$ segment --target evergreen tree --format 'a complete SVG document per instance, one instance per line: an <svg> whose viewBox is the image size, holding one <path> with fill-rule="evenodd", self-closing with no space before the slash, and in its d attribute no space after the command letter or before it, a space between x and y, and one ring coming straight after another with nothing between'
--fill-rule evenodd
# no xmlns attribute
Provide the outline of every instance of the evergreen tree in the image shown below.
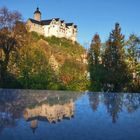
<svg viewBox="0 0 140 140"><path fill-rule="evenodd" d="M95 34L92 41L89 51L88 56L88 63L89 67L90 79L90 84L91 82L90 86L91 90L97 91L101 91L101 85L103 76L102 72L103 68L100 60L101 58L100 51L101 47L101 43L100 36L97 34Z"/></svg>
<svg viewBox="0 0 140 140"><path fill-rule="evenodd" d="M99 63L100 52L101 44L100 36L97 34L94 35L94 36L90 47L92 56L93 58L93 63L94 65L98 65Z"/></svg>
<svg viewBox="0 0 140 140"><path fill-rule="evenodd" d="M125 61L125 54L124 45L125 47L124 35L122 35L120 26L117 22L115 25L115 29L110 33L110 36L107 42L106 43L106 47L103 61L106 71L106 76L105 86L106 90L113 91L122 91L127 84L129 83L130 79L130 73L129 73L127 65Z"/></svg>

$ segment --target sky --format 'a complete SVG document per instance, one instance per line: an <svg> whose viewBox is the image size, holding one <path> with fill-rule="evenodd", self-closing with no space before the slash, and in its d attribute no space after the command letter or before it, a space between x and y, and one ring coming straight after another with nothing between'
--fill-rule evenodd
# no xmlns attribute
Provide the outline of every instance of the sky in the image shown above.
<svg viewBox="0 0 140 140"><path fill-rule="evenodd" d="M15 10L19 11L22 15L25 22L28 18L33 18L33 14L37 6L39 7L41 12L42 12L42 19L59 18L60 18L66 21L64 22L74 22L77 26L78 24L78 42L86 47L88 47L95 33L97 33L100 35L102 42L105 42L108 38L109 34L112 30L113 29L116 22L119 22L122 28L122 33L125 34L125 35L127 39L130 34L134 33L139 36L140 36L140 0L0 0L0 7L6 6L7 8L11 10Z"/></svg>

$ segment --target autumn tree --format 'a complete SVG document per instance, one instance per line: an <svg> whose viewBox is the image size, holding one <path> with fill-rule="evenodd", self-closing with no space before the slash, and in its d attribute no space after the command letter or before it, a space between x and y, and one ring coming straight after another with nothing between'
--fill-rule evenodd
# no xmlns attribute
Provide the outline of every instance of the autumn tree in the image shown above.
<svg viewBox="0 0 140 140"><path fill-rule="evenodd" d="M68 90L82 91L86 90L87 87L86 87L88 83L87 78L86 68L85 65L79 62L74 60L66 59L64 63L60 68L59 73L60 80L63 84L64 88Z"/></svg>
<svg viewBox="0 0 140 140"><path fill-rule="evenodd" d="M115 25L115 29L111 32L108 41L106 43L106 47L103 61L106 71L107 78L106 79L105 84L106 90L113 91L122 91L126 85L130 82L131 78L131 76L129 72L128 67L125 61L125 52L124 47L125 45L124 36L121 32L121 29L119 24L117 22Z"/></svg>
<svg viewBox="0 0 140 140"><path fill-rule="evenodd" d="M24 23L20 22L21 18L21 14L15 11L13 12L9 11L6 7L0 9L0 49L1 53L0 62L0 81L1 85L3 85L6 79L7 74L7 70L10 57L10 55L13 51L17 51L17 49L21 47L24 43L24 39L26 35L25 35L27 31L26 30Z"/></svg>
<svg viewBox="0 0 140 140"><path fill-rule="evenodd" d="M139 89L140 91L139 85L140 87L140 74L139 76L140 70L139 71L140 65L139 61L140 57L140 38L134 34L130 35L126 45L127 45L127 62L129 66L129 68L131 72L132 74L133 72L133 79L130 86L129 85L129 90L135 92L133 91L137 91Z"/></svg>

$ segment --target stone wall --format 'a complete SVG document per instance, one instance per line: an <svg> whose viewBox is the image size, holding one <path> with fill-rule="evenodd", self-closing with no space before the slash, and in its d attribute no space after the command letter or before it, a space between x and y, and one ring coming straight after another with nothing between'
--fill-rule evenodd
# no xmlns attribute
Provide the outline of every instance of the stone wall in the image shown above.
<svg viewBox="0 0 140 140"><path fill-rule="evenodd" d="M29 19L26 24L28 29L29 29L30 32L34 31L35 32L40 33L38 34L44 35L44 30L42 26L41 25L32 23Z"/></svg>

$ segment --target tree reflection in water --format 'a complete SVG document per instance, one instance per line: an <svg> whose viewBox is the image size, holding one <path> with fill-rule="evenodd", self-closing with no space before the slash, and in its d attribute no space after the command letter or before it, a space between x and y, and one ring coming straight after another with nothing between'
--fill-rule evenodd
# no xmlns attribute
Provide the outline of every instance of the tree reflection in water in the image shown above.
<svg viewBox="0 0 140 140"><path fill-rule="evenodd" d="M124 110L127 110L128 113L132 113L136 111L140 108L140 94L138 93L126 94L128 93L88 93L89 97L90 105L93 110L93 111L97 111L98 107L100 103L104 103L105 106L108 114L110 115L112 119L112 123L116 123L119 118L119 114ZM99 97L100 95L100 99Z"/></svg>
<svg viewBox="0 0 140 140"><path fill-rule="evenodd" d="M138 93L134 94L127 94L125 95L125 99L124 104L127 109L128 112L131 113L132 113L138 110L140 106L140 94Z"/></svg>
<svg viewBox="0 0 140 140"><path fill-rule="evenodd" d="M99 95L101 94L97 93L90 93L89 96L89 100L91 107L93 110L93 111L97 111L100 100L99 99Z"/></svg>
<svg viewBox="0 0 140 140"><path fill-rule="evenodd" d="M117 119L119 118L119 114L122 110L123 106L123 96L124 95L120 94L110 93L112 94L108 93L106 94L104 94L104 104L106 105L107 111L112 118L112 122L115 123L116 123Z"/></svg>

